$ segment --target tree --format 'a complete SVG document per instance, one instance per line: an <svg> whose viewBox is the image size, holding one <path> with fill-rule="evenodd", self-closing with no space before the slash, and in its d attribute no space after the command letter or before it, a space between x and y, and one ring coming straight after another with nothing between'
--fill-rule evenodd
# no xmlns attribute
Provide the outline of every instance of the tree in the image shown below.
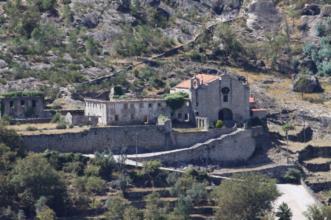
<svg viewBox="0 0 331 220"><path fill-rule="evenodd" d="M288 153L288 133L290 130L294 130L294 126L288 122L282 126L282 129L285 133L286 139L287 151ZM287 162L289 158L288 157L287 155Z"/></svg>
<svg viewBox="0 0 331 220"><path fill-rule="evenodd" d="M97 153L95 154L95 158L92 163L100 167L99 172L99 176L105 180L111 180L113 170L115 169L116 165L116 163L110 151L109 153L103 152L105 153Z"/></svg>
<svg viewBox="0 0 331 220"><path fill-rule="evenodd" d="M105 215L107 220L114 220L123 219L124 211L127 204L126 204L124 199L122 197L118 196L107 200L107 206L108 210Z"/></svg>
<svg viewBox="0 0 331 220"><path fill-rule="evenodd" d="M142 212L141 212L136 208L132 206L129 206L125 208L123 216L123 220L143 220Z"/></svg>
<svg viewBox="0 0 331 220"><path fill-rule="evenodd" d="M320 207L316 205L312 205L314 206L310 206L308 209L304 214L307 219L308 220L331 220L331 207L327 206Z"/></svg>
<svg viewBox="0 0 331 220"><path fill-rule="evenodd" d="M35 205L36 209L37 217L36 215L37 220L55 220L56 216L54 211L48 207L46 203L47 201L48 200L44 197L40 197L40 199L38 199Z"/></svg>
<svg viewBox="0 0 331 220"><path fill-rule="evenodd" d="M286 203L282 203L278 208L275 214L276 216L280 220L291 220L293 215L291 210Z"/></svg>
<svg viewBox="0 0 331 220"><path fill-rule="evenodd" d="M143 174L149 177L151 183L154 188L155 185L155 180L160 172L159 167L160 169L161 163L161 162L156 160L152 160L150 161L144 162L143 167Z"/></svg>
<svg viewBox="0 0 331 220"><path fill-rule="evenodd" d="M54 210L59 214L64 214L67 209L67 195L66 188L61 178L54 168L50 165L46 159L41 155L31 154L23 159L18 161L11 173L10 172L11 179L10 183L15 187L15 192L18 196L18 199L26 211L27 210L31 214L34 210L34 205L39 198L43 196L47 199L47 205Z"/></svg>
<svg viewBox="0 0 331 220"><path fill-rule="evenodd" d="M257 218L262 216L266 211L270 211L272 207L272 203L279 195L276 186L275 180L265 177L261 175L234 175L232 179L223 181L220 186L216 188L215 193L215 198L217 202L216 219L221 220L254 220Z"/></svg>
<svg viewBox="0 0 331 220"><path fill-rule="evenodd" d="M146 205L144 213L144 219L147 220L161 220L165 219L164 213L161 207L162 207L162 204L160 200L160 196L158 193L154 192L145 197Z"/></svg>
<svg viewBox="0 0 331 220"><path fill-rule="evenodd" d="M44 24L40 24L35 28L34 29L31 34L32 39L35 41L36 45L34 46L35 50L39 53L45 52L52 47L61 45L61 43L63 39L63 35L60 30L59 28L58 28L54 25L50 23L46 23Z"/></svg>

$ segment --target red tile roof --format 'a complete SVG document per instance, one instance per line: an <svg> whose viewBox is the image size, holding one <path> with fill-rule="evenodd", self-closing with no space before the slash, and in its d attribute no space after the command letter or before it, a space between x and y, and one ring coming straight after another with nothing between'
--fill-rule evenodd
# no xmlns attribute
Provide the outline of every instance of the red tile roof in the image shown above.
<svg viewBox="0 0 331 220"><path fill-rule="evenodd" d="M215 75L205 74L198 74L194 77L198 78L203 85L207 85L207 84L216 80L219 79L219 76ZM191 89L191 79L188 80L185 80L176 85L175 88Z"/></svg>

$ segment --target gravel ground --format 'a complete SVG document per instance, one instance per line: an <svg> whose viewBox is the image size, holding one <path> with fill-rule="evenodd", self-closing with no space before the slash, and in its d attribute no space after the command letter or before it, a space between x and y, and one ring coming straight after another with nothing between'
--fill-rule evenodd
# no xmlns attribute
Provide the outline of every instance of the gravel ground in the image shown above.
<svg viewBox="0 0 331 220"><path fill-rule="evenodd" d="M306 219L303 213L307 210L308 206L312 205L317 203L316 199L301 185L283 184L278 184L277 187L279 191L282 195L277 199L274 206L277 207L283 202L287 203L291 210L293 214L293 216L292 220L302 220Z"/></svg>

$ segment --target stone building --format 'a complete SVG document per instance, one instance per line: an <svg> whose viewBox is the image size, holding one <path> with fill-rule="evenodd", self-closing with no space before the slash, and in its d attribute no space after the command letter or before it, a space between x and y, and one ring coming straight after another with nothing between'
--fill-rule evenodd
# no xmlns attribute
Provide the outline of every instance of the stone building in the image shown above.
<svg viewBox="0 0 331 220"><path fill-rule="evenodd" d="M39 118L43 118L47 115L44 110L45 106L45 103L43 94L35 92L15 92L0 95L1 111L1 116L8 116L14 119L18 119Z"/></svg>
<svg viewBox="0 0 331 220"><path fill-rule="evenodd" d="M85 116L98 116L98 125L124 125L148 123L152 124L156 123L159 116L164 115L176 122L188 123L195 124L199 127L206 128L213 125L216 120L236 122L244 122L250 118L250 108L249 101L250 93L248 84L245 78L228 74L216 75L202 74L198 74L190 79L183 81L171 89L171 93L182 92L188 94L188 98L179 109L173 110L167 105L166 99L162 98L126 99L112 99L107 101L91 99L85 99Z"/></svg>
<svg viewBox="0 0 331 220"><path fill-rule="evenodd" d="M126 99L118 100L114 99L109 101L98 100L92 99L85 99L85 116L98 116L98 123L101 125L118 125L133 124L152 123L156 123L158 116L162 114L168 115L167 105L164 99L157 98L153 99L146 98L144 99Z"/></svg>
<svg viewBox="0 0 331 220"><path fill-rule="evenodd" d="M245 78L228 74L217 75L201 74L197 74L197 75L188 80L183 81L174 87L170 92L183 92L188 94L192 104L192 109L196 117L207 118L209 122L213 122L217 120L243 122L250 118L250 112L249 99L250 93L248 84Z"/></svg>

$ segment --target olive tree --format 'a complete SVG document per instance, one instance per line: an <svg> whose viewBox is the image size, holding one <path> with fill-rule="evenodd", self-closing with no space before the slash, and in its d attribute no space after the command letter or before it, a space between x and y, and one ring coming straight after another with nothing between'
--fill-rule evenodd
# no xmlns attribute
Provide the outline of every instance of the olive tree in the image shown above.
<svg viewBox="0 0 331 220"><path fill-rule="evenodd" d="M216 188L215 192L215 198L217 202L216 219L221 220L240 220L244 219L249 220L254 220L263 215L266 211L270 211L272 207L272 203L279 195L276 186L276 181L272 179L265 177L261 175L234 175L232 179L226 180L222 182L220 186Z"/></svg>

